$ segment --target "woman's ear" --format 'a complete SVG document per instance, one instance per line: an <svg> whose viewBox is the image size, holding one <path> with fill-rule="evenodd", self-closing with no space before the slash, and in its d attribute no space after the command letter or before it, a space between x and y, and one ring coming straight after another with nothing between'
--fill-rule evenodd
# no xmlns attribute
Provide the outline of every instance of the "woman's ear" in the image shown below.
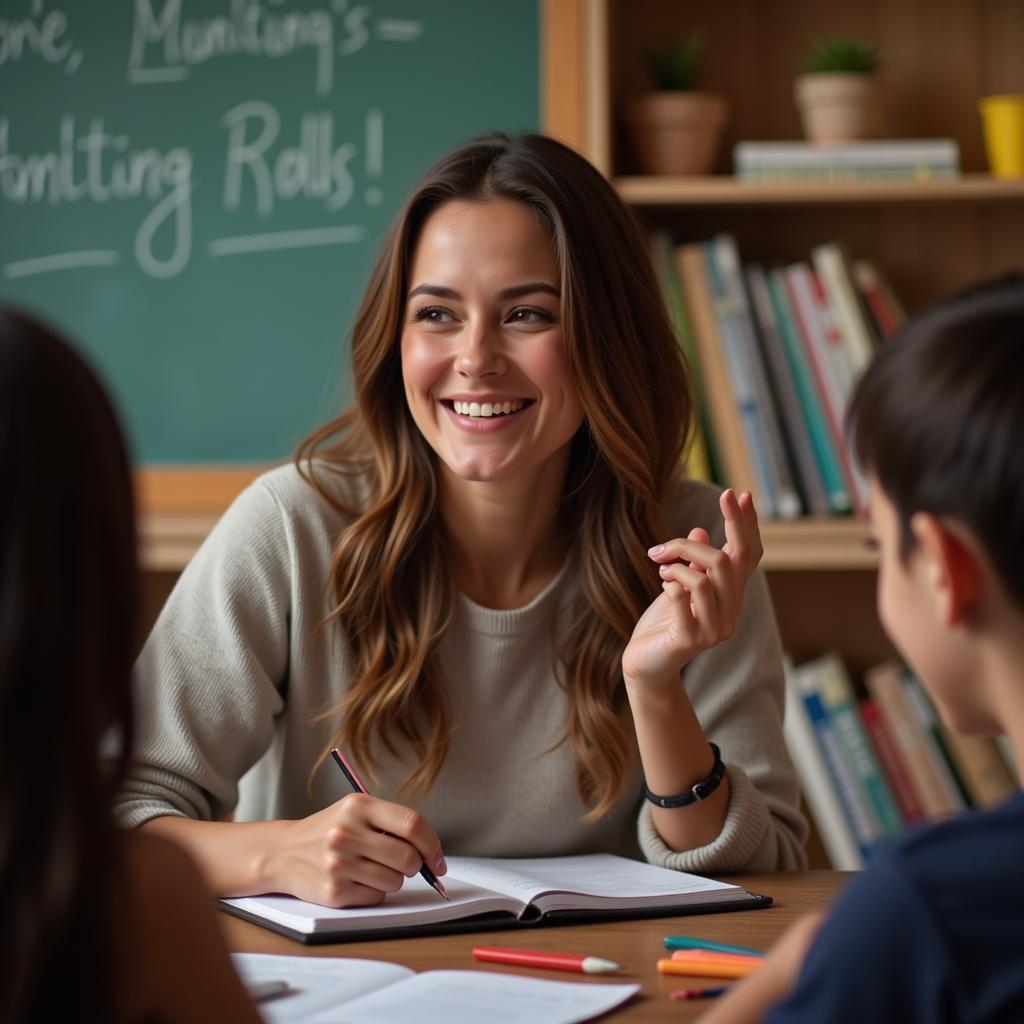
<svg viewBox="0 0 1024 1024"><path fill-rule="evenodd" d="M919 559L919 569L928 587L940 620L947 628L963 623L968 611L976 603L981 587L982 569L976 547L954 529L930 513L918 512L911 517L910 528L914 537Z"/></svg>

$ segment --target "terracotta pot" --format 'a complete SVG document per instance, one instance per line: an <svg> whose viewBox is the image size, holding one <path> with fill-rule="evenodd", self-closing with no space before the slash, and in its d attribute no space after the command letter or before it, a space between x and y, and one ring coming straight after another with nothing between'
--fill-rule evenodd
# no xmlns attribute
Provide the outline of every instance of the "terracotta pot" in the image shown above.
<svg viewBox="0 0 1024 1024"><path fill-rule="evenodd" d="M727 103L724 97L714 94L690 91L668 92L648 93L633 100L626 109L626 120L640 170L644 173L663 175L696 175L709 173L714 167L720 136L726 120Z"/></svg>
<svg viewBox="0 0 1024 1024"><path fill-rule="evenodd" d="M795 83L795 96L806 138L815 143L836 143L868 138L875 134L876 116L876 83L873 75L860 73L816 73L797 76Z"/></svg>

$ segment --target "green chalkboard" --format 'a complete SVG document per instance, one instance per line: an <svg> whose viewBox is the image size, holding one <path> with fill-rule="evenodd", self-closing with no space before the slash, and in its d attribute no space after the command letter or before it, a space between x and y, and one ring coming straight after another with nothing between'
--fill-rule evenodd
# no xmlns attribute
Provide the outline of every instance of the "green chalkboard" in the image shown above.
<svg viewBox="0 0 1024 1024"><path fill-rule="evenodd" d="M406 191L433 160L453 145L488 130L535 130L539 119L538 0L49 0L4 0L0 5L0 297L43 315L78 339L110 384L126 421L137 461L149 463L270 460L285 456L307 430L336 412L347 396L345 361L352 316L382 234Z"/></svg>

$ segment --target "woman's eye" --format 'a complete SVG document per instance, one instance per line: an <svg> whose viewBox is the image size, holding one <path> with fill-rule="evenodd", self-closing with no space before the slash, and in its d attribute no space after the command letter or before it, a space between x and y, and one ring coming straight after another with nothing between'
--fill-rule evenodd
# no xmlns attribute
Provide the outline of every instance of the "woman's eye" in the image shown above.
<svg viewBox="0 0 1024 1024"><path fill-rule="evenodd" d="M547 311L531 307L516 307L509 315L507 319L511 323L533 325L551 322L552 318Z"/></svg>
<svg viewBox="0 0 1024 1024"><path fill-rule="evenodd" d="M447 323L453 319L452 313L440 307L425 307L416 311L413 315L413 320L419 322L436 324Z"/></svg>

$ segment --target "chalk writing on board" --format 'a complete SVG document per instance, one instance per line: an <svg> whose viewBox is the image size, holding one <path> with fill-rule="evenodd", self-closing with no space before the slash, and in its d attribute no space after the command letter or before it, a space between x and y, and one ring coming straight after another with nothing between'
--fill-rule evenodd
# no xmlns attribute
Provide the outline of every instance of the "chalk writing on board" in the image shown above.
<svg viewBox="0 0 1024 1024"><path fill-rule="evenodd" d="M46 64L62 66L66 74L74 74L81 64L83 53L75 44L69 30L67 14L61 9L45 10L44 0L33 0L30 15L20 18L0 18L0 66L38 59Z"/></svg>
<svg viewBox="0 0 1024 1024"><path fill-rule="evenodd" d="M351 4L346 0L331 0L329 6L300 11L280 9L282 0L232 0L229 14L186 18L181 0L135 0L132 34L127 73L129 83L175 82L187 77L191 68L225 57L280 58L308 52L315 62L315 87L317 95L330 95L334 82L335 59L357 53L375 39L382 42L413 42L423 31L421 21L389 18L374 19L372 9L366 4Z"/></svg>
<svg viewBox="0 0 1024 1024"><path fill-rule="evenodd" d="M147 277L172 278L187 268L196 243L192 199L196 182L222 181L220 203L225 212L248 211L263 219L274 217L275 229L199 241L209 255L222 257L262 251L360 242L366 230L355 222L301 230L278 215L290 203L317 203L330 214L352 208L356 200L371 208L383 202L384 114L376 107L363 111L361 131L339 132L332 109L306 110L283 117L273 103L260 99L202 112L219 126L224 142L221 168L196 168L200 158L182 137L156 145L135 139L117 123L117 115L55 113L52 130L34 123L36 145L26 145L14 114L0 114L0 200L15 205L57 207L81 204L143 203L131 244L131 259ZM256 61L307 54L312 62L311 99L332 93L336 61L374 43L414 43L425 31L421 21L377 16L370 5L343 0L325 0L318 8L288 9L289 0L225 0L228 12L210 16L207 3L194 4L205 16L195 18L182 0L134 0L125 61L129 86L142 83L171 90L201 65L221 59ZM31 0L30 13L18 20L0 20L0 64L35 61L73 74L87 57L76 44L67 13L40 0ZM110 266L130 257L112 245L43 254L27 252L2 266L8 278L82 268Z"/></svg>

